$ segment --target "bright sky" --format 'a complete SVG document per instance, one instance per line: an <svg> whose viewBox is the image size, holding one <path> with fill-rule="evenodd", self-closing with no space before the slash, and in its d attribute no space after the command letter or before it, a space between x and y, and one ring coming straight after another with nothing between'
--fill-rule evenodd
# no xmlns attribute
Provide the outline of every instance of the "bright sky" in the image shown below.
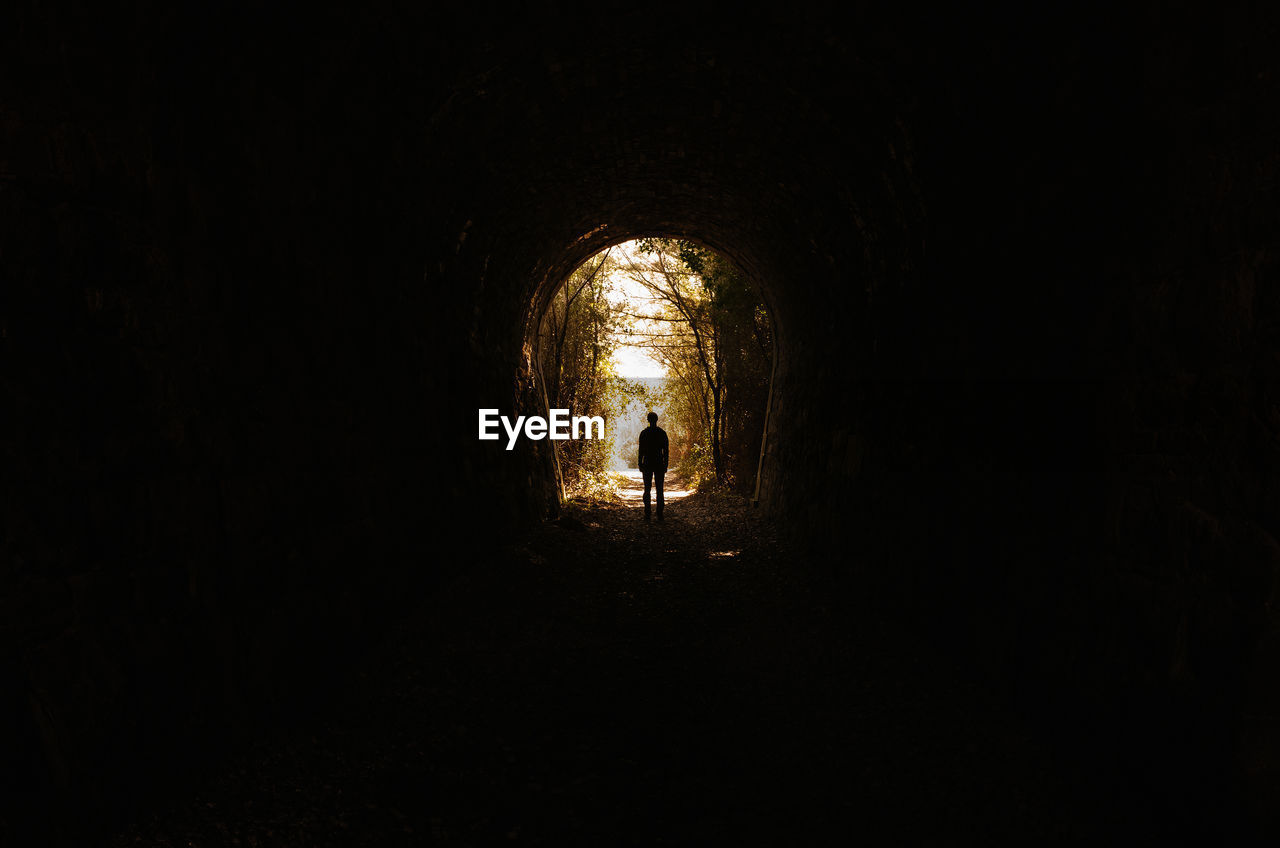
<svg viewBox="0 0 1280 848"><path fill-rule="evenodd" d="M645 351L632 347L619 346L613 353L613 359L619 375L624 377L637 378L666 377L666 371L663 366L651 358Z"/></svg>
<svg viewBox="0 0 1280 848"><path fill-rule="evenodd" d="M619 344L612 355L620 377L666 377L666 368L654 359L642 348L626 345L624 336L618 338ZM610 276L611 296L615 301L624 300L628 301L627 311L636 314L652 314L656 309L652 298L641 284L631 279L624 273L616 273ZM613 247L614 257L621 253L625 256L642 257L635 247L635 242L627 242ZM637 322L637 329L652 330L652 322Z"/></svg>

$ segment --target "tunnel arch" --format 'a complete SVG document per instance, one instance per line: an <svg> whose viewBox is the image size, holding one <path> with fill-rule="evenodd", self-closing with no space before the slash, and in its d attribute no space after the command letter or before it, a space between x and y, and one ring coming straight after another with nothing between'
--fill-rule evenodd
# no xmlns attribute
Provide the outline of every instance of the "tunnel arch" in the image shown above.
<svg viewBox="0 0 1280 848"><path fill-rule="evenodd" d="M468 315L469 354L476 362L485 401L532 412L538 408L530 366L530 331L551 293L583 261L606 246L649 234L692 239L715 249L735 263L762 293L778 336L771 422L782 422L781 441L800 450L777 466L794 482L767 486L766 506L803 509L827 495L807 481L850 477L860 469L873 403L865 394L877 370L900 348L895 327L923 239L924 215L914 174L911 133L891 87L841 39L821 39L783 69L771 61L765 68L750 45L719 43L691 52L672 44L617 51L591 48L568 55L552 45L538 57L481 68L459 85L446 108L436 113L428 136L434 162L484 161L481 171L440 176L468 199L439 230L456 233L450 261L426 271L441 289L457 292L459 311ZM498 464L474 451L467 471L488 467L494 476L487 489L534 491L520 514L547 515L546 461ZM832 67L862 84L831 89ZM766 462L760 477L773 481L775 468ZM759 113L774 116L766 125L752 119Z"/></svg>
<svg viewBox="0 0 1280 848"><path fill-rule="evenodd" d="M448 263L427 262L427 278L443 291L456 292L456 311L467 317L468 356L477 362L471 385L484 386L483 397L522 407L531 326L554 288L583 260L609 244L648 234L694 238L734 260L763 293L781 342L777 386L786 390L786 409L828 409L789 442L830 446L835 466L819 468L818 478L856 466L857 449L849 448L855 407L861 416L874 406L864 400L821 401L817 385L832 381L847 400L851 372L827 362L849 361L843 346L852 340L860 349L856 374L869 379L895 333L896 301L917 263L924 228L904 98L848 32L833 35L825 13L780 14L778 36L765 41L711 36L699 44L654 31L636 9L615 23L629 34L623 43L587 37L571 26L530 49L516 35L497 34L453 78L450 95L433 108L425 136L439 192L460 200L436 232L456 234L441 252ZM492 470L496 476L486 488L506 491L530 484L530 469ZM721 21L687 18L688 32L722 33ZM792 466L833 464L815 453ZM468 469L491 465L490 458L474 455ZM793 392L791 373L808 375ZM830 339L841 339L842 350L827 350Z"/></svg>
<svg viewBox="0 0 1280 848"><path fill-rule="evenodd" d="M860 347L864 377L876 366L872 310L884 304L871 298L892 286L890 269L895 263L877 256L885 246L877 233L858 228L866 219L849 209L847 197L833 200L834 216L844 212L843 227L825 220L821 242L815 233L798 232L796 209L774 197L770 214L751 215L754 220L727 220L712 207L734 203L732 196L717 203L683 200L678 192L664 189L670 180L656 174L639 185L648 189L647 210L626 203L620 213L615 208L591 209L590 225L577 225L568 237L537 239L533 260L502 267L493 254L484 251L484 237L466 239L459 258L475 245L471 266L483 279L514 278L503 301L489 300L486 331L492 333L495 318L510 329L505 371L518 390L510 405L528 413L539 409L531 366L533 329L548 300L575 268L605 247L648 235L686 238L712 248L732 261L761 293L775 330L775 374L769 402L779 410L770 416L770 441L775 425L788 440L800 445L834 442L841 448L841 474L857 470L848 460L848 435L804 434L804 426L838 429L851 426L852 416L845 411L801 425L799 434L790 434L787 418L823 393L823 376L840 383L851 375L827 368L830 362L848 362L850 348ZM765 503L772 507L780 502L773 482L776 468L766 461L760 472ZM496 254L511 255L511 241L501 248L496 240L491 245ZM799 390L790 383L793 374L808 374ZM768 205L743 202L736 208L752 210ZM805 479L826 476L800 470ZM492 355L495 345L485 344L484 353ZM529 233L522 241L531 242L540 234ZM911 236L899 233L897 242L907 242ZM788 467L800 469L802 462L787 462ZM882 200L873 196L863 208ZM539 460L534 466L545 469L547 462ZM787 404L776 404L785 395Z"/></svg>

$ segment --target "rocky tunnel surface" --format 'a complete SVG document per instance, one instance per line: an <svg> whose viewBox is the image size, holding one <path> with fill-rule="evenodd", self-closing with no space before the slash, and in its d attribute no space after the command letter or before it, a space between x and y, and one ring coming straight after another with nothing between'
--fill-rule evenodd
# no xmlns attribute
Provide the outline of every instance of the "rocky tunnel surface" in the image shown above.
<svg viewBox="0 0 1280 848"><path fill-rule="evenodd" d="M559 500L546 443L497 452L474 439L476 408L538 411L529 337L549 294L583 260L605 246L646 234L690 238L724 253L759 286L778 330L759 509L797 539L834 605L871 598L937 636L938 649L990 676L1033 715L1122 751L1123 775L1193 815L1276 785L1277 631L1274 603L1280 532L1280 302L1275 295L1280 199L1274 16L1246 4L1202 18L1165 12L1103 26L1085 14L913 16L871 8L787 7L736 22L692 8L523 11L499 22L467 11L387 4L341 14L205 11L200 18L142 3L123 16L78 6L56 17L34 2L7 11L0 182L0 335L4 388L3 712L11 822L21 809L106 811L312 702L379 638L381 623L486 557L498 539L556 515Z"/></svg>

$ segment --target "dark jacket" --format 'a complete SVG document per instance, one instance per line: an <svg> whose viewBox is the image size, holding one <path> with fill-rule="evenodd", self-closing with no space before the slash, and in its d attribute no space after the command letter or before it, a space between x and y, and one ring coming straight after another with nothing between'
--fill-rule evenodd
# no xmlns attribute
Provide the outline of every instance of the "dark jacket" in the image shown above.
<svg viewBox="0 0 1280 848"><path fill-rule="evenodd" d="M668 465L669 444L666 432L655 425L650 425L640 433L638 442L639 446L638 464L640 471L655 471L666 472Z"/></svg>

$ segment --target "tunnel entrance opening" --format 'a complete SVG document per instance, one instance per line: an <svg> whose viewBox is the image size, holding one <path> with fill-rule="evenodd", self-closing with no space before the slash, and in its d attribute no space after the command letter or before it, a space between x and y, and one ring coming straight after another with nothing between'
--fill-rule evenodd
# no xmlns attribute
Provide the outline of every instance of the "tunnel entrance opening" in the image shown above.
<svg viewBox="0 0 1280 848"><path fill-rule="evenodd" d="M639 500L642 487L636 446L651 411L659 416L659 425L669 434L670 501L711 486L757 497L773 372L775 337L772 317L754 283L735 264L714 249L690 240L657 235L614 242L583 261L551 292L536 322L531 359L547 410L569 409L573 415L601 416L606 422L606 439L591 441L561 440L549 448L562 501L576 497Z"/></svg>

